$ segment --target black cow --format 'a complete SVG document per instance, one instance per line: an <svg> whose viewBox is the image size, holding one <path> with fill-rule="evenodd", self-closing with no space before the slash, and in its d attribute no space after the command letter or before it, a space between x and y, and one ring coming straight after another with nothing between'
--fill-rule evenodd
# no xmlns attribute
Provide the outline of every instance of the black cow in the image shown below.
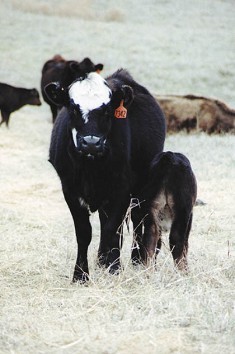
<svg viewBox="0 0 235 354"><path fill-rule="evenodd" d="M4 83L0 83L0 108L2 119L0 125L5 122L8 127L9 123L10 114L15 111L28 104L31 105L41 105L41 103L38 91L34 88L32 89L28 89L15 87Z"/></svg>
<svg viewBox="0 0 235 354"><path fill-rule="evenodd" d="M187 270L188 239L191 228L193 212L193 207L195 204L197 192L197 183L189 161L186 156L180 153L173 153L169 151L158 154L154 159L151 168L149 181L139 196L139 209L137 205L133 210L134 218L137 218L136 223L139 222L138 226L135 231L138 243L140 257L145 264L149 265L160 250L161 246L161 233L170 227L170 234L169 238L170 248L176 266L181 270ZM142 229L143 223L145 226L144 234L142 240Z"/></svg>
<svg viewBox="0 0 235 354"><path fill-rule="evenodd" d="M159 106L147 89L137 83L126 70L120 69L105 80L98 73L90 73L82 80L77 80L67 89L58 84L53 83L48 85L45 90L49 97L57 104L66 106L58 114L52 133L49 160L56 170L61 180L64 196L73 217L76 232L78 251L73 280L82 282L88 279L88 268L87 251L91 240L92 230L88 215L98 209L101 227L101 236L98 254L99 264L109 268L110 273L115 273L120 268L120 250L122 242L122 226L130 201L131 195L135 195L146 182L150 164L155 154L163 150L165 135L165 119Z"/></svg>
<svg viewBox="0 0 235 354"><path fill-rule="evenodd" d="M65 60L61 55L55 55L52 59L48 60L43 66L42 70L41 85L41 90L44 101L49 104L52 114L52 119L54 124L59 109L61 109L61 106L55 105L47 96L44 91L44 87L48 84L52 82L59 82L62 87L68 87L75 79L80 77L84 77L86 73L93 72L95 71L100 72L103 68L103 64L98 64L96 65L88 58L83 59L80 63L74 60Z"/></svg>

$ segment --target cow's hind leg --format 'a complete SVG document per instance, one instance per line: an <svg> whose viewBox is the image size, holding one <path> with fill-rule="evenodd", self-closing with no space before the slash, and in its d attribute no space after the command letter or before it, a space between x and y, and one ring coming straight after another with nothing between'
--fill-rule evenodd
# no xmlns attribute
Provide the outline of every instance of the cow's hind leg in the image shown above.
<svg viewBox="0 0 235 354"><path fill-rule="evenodd" d="M143 227L142 222L138 223L133 222L133 241L132 245L131 258L133 265L137 265L141 263L141 247L143 247L142 242L142 236L143 230L142 232Z"/></svg>
<svg viewBox="0 0 235 354"><path fill-rule="evenodd" d="M179 270L187 270L188 268L187 258L188 248L188 239L191 228L192 220L192 213L184 212L178 213L176 214L171 227L170 235L169 239L170 247L174 261L176 265Z"/></svg>
<svg viewBox="0 0 235 354"><path fill-rule="evenodd" d="M132 211L131 215L133 226L133 239L131 257L133 265L136 265L141 263L142 262L141 257L141 247L143 247L142 243L143 233L143 227L144 219L142 216L141 208L137 205Z"/></svg>

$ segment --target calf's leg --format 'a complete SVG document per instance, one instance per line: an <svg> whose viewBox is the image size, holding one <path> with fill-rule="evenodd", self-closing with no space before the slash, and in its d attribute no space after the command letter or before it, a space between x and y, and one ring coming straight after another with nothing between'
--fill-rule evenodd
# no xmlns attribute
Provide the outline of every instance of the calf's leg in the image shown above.
<svg viewBox="0 0 235 354"><path fill-rule="evenodd" d="M192 220L192 214L186 211L182 211L176 213L172 224L169 238L170 248L174 261L176 265L179 270L187 270L188 268L187 256L188 250L188 239L191 228Z"/></svg>
<svg viewBox="0 0 235 354"><path fill-rule="evenodd" d="M2 119L0 123L0 126L2 123L6 123L7 128L9 125L9 123L10 113L2 110L1 112L2 118Z"/></svg>
<svg viewBox="0 0 235 354"><path fill-rule="evenodd" d="M146 217L145 222L145 228L143 238L143 245L141 248L142 259L145 265L149 266L153 265L153 261L155 264L155 258L157 254L158 254L161 247L161 228L158 221L158 215L154 215L150 214Z"/></svg>

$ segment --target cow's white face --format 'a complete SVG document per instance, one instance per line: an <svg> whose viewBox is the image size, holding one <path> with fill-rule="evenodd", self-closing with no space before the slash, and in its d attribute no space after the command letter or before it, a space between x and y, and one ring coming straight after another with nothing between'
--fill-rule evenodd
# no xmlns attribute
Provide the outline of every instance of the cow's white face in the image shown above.
<svg viewBox="0 0 235 354"><path fill-rule="evenodd" d="M105 80L98 74L93 72L88 74L87 78L81 81L76 81L70 86L69 91L69 96L74 102L74 103L79 105L82 116L85 123L88 123L88 118L89 112L100 107L104 104L110 102L112 93Z"/></svg>

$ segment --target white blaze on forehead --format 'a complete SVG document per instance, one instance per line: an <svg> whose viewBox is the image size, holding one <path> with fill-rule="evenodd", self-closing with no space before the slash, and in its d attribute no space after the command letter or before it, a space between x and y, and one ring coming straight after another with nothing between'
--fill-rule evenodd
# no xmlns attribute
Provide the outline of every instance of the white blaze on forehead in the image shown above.
<svg viewBox="0 0 235 354"><path fill-rule="evenodd" d="M106 104L110 101L111 95L111 90L107 85L104 79L99 74L95 73L89 73L86 79L79 81L74 82L69 89L69 95L71 99L73 99L74 103L79 105L82 114L85 121L87 123L87 118L89 111L98 108L104 104Z"/></svg>

